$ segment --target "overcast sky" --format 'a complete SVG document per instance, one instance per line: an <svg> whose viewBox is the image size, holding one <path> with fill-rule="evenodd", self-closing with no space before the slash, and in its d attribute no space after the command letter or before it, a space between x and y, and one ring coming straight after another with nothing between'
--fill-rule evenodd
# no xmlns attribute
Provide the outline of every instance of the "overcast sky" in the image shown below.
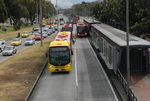
<svg viewBox="0 0 150 101"><path fill-rule="evenodd" d="M58 7L63 9L64 8L72 8L70 7L74 4L80 3L84 1L85 2L92 2L97 0L57 0L58 2ZM55 6L56 4L56 0L48 0L51 1ZM103 0L99 0L101 1Z"/></svg>

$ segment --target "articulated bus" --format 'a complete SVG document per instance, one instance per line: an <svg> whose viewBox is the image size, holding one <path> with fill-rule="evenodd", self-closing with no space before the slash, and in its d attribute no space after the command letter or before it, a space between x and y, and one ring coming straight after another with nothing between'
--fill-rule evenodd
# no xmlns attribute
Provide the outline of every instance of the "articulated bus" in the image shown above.
<svg viewBox="0 0 150 101"><path fill-rule="evenodd" d="M73 18L72 21L73 19L73 24L77 24L79 18Z"/></svg>
<svg viewBox="0 0 150 101"><path fill-rule="evenodd" d="M62 26L61 31L61 32L66 31L70 31L71 33L71 37L72 39L72 34L73 28L72 24L64 24L64 26Z"/></svg>
<svg viewBox="0 0 150 101"><path fill-rule="evenodd" d="M72 32L73 30L73 28L71 24L64 24L64 27L63 25L61 31L68 31Z"/></svg>
<svg viewBox="0 0 150 101"><path fill-rule="evenodd" d="M49 68L48 66L50 72L68 72L72 70L72 56L71 41L71 32L67 32L63 31L65 32L59 32L54 40L50 43L49 48L49 63L48 61L49 66Z"/></svg>
<svg viewBox="0 0 150 101"><path fill-rule="evenodd" d="M76 26L77 30L76 28L77 32L77 36L79 37L82 36L80 37L88 36L88 30L87 26L83 23L77 23Z"/></svg>

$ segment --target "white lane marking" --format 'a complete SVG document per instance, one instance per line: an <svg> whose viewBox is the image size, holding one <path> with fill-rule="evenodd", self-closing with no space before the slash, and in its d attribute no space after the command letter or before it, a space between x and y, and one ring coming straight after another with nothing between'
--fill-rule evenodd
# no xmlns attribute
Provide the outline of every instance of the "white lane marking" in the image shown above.
<svg viewBox="0 0 150 101"><path fill-rule="evenodd" d="M104 73L107 80L111 88L113 93L116 100L117 101L118 101L118 99L114 90L106 74L104 71L103 67L102 69L103 73ZM102 67L102 66L99 61L96 54L95 53L88 39L86 38L87 41L91 48L94 55L95 56L98 63L101 67Z"/></svg>
<svg viewBox="0 0 150 101"><path fill-rule="evenodd" d="M75 78L76 86L78 86L78 81L77 68L77 60L76 51L76 47L74 47L74 52L75 50L74 54L75 52Z"/></svg>

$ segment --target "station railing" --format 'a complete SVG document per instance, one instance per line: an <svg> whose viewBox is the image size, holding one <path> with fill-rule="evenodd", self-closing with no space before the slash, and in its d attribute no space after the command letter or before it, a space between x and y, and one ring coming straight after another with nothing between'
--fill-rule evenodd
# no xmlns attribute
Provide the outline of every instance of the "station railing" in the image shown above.
<svg viewBox="0 0 150 101"><path fill-rule="evenodd" d="M127 94L127 91L129 95L127 96L129 97L128 100L129 101L138 101L138 100L130 88L128 90L128 85L126 81L119 70L117 70L117 76L119 79L122 85L122 86L126 92Z"/></svg>

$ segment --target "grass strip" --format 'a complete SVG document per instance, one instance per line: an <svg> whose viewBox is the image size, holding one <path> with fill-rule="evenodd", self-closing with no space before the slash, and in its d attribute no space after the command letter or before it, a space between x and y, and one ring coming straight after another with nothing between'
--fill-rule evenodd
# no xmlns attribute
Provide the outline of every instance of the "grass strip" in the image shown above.
<svg viewBox="0 0 150 101"><path fill-rule="evenodd" d="M43 41L43 47L41 47L40 43L36 44L31 47L20 52L6 60L0 63L0 101L24 101L24 100L31 88L40 72L47 58L45 57L45 53L47 52L50 41L51 41L55 38L56 34L54 34L54 35L48 38Z"/></svg>
<svg viewBox="0 0 150 101"><path fill-rule="evenodd" d="M28 28L24 28L19 30L6 33L0 33L0 39L3 39L7 41L9 40L13 40L12 39L17 37L18 36L18 32L20 32L20 33L24 31L30 31L28 32L32 31L32 28L34 27L26 27Z"/></svg>
<svg viewBox="0 0 150 101"><path fill-rule="evenodd" d="M7 28L6 32L0 29L0 34L3 34L15 31L13 27L8 27L10 28Z"/></svg>

